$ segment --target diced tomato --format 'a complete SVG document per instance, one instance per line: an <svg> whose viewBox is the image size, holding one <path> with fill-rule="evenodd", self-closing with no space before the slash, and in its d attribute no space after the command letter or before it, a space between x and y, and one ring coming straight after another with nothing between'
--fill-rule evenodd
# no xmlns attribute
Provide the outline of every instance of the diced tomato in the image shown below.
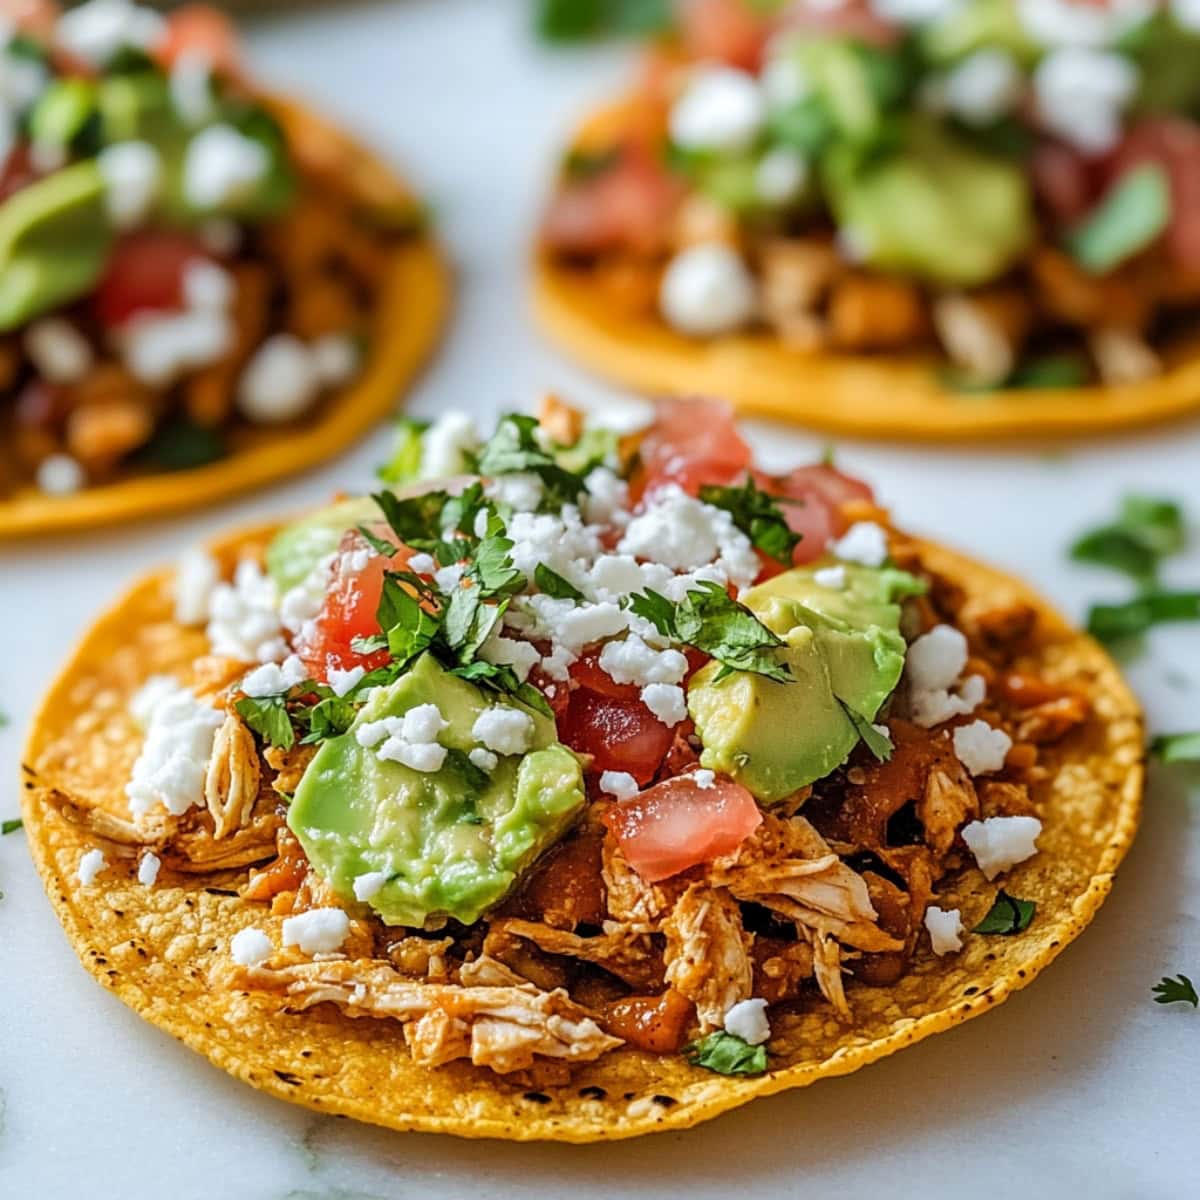
<svg viewBox="0 0 1200 1200"><path fill-rule="evenodd" d="M1110 180L1115 180L1135 167L1149 163L1161 165L1168 174L1171 193L1171 219L1166 234L1166 244L1172 259L1179 266L1190 271L1200 271L1200 124L1185 117L1150 117L1136 123L1113 158Z"/></svg>
<svg viewBox="0 0 1200 1200"><path fill-rule="evenodd" d="M838 4L812 4L807 0L793 0L792 4L777 18L777 28L808 33L815 37L842 37L873 46L888 47L897 43L903 35L903 28L878 16L864 0L851 0Z"/></svg>
<svg viewBox="0 0 1200 1200"><path fill-rule="evenodd" d="M636 1048L659 1054L675 1053L681 1049L694 1011L693 1003L673 988L669 988L659 996L630 996L610 1002L602 1008L602 1023L609 1032Z"/></svg>
<svg viewBox="0 0 1200 1200"><path fill-rule="evenodd" d="M630 864L648 883L664 879L694 866L733 852L760 824L763 816L749 790L729 779L719 776L709 788L701 788L692 775L683 775L663 782L609 808L601 818L614 835Z"/></svg>
<svg viewBox="0 0 1200 1200"><path fill-rule="evenodd" d="M599 666L599 648L585 652L570 668L570 675L580 687L605 697L626 700L638 701L640 689L634 684L619 684Z"/></svg>
<svg viewBox="0 0 1200 1200"><path fill-rule="evenodd" d="M722 401L695 398L663 400L658 404L655 422L646 433L640 447L643 472L635 484L639 494L667 483L675 483L692 495L697 495L702 484L729 485L741 479L752 462L751 450L738 433L731 408Z"/></svg>
<svg viewBox="0 0 1200 1200"><path fill-rule="evenodd" d="M653 253L663 246L669 221L682 195L682 183L672 176L663 162L637 143L628 142L617 149L615 161L590 177L565 184L556 195L546 215L541 232L550 249L566 254L590 256L624 248L640 253Z"/></svg>
<svg viewBox="0 0 1200 1200"><path fill-rule="evenodd" d="M149 230L133 233L121 239L115 246L93 299L97 319L108 328L118 327L139 313L177 311L183 307L183 280L186 267L190 262L208 257L202 244L186 234L163 230Z"/></svg>
<svg viewBox="0 0 1200 1200"><path fill-rule="evenodd" d="M681 37L688 57L697 60L715 60L748 70L756 70L760 65L769 27L762 17L755 14L744 0L686 0L679 17Z"/></svg>
<svg viewBox="0 0 1200 1200"><path fill-rule="evenodd" d="M602 695L581 688L572 692L567 710L559 722L559 737L570 749L593 756L592 769L597 775L609 770L627 772L633 776L640 786L650 782L672 743L673 730L661 722L639 700L624 700Z"/></svg>
<svg viewBox="0 0 1200 1200"><path fill-rule="evenodd" d="M334 566L334 577L323 607L311 626L297 642L296 651L315 679L325 681L331 668L347 670L359 665L371 670L386 663L388 656L386 650L363 655L351 646L355 638L370 636L381 632L376 615L383 589L384 577L387 572L405 569L412 552L402 545L393 557L372 553L363 566L356 569L353 564L355 556L344 553L366 548L358 533L350 532L342 539L341 552ZM389 537L389 531L377 530L378 536Z"/></svg>
<svg viewBox="0 0 1200 1200"><path fill-rule="evenodd" d="M193 54L205 60L219 73L233 77L239 73L241 62L239 39L232 21L224 14L206 5L195 4L184 6L172 12L168 18L165 36L155 52L157 59L168 69L185 54Z"/></svg>
<svg viewBox="0 0 1200 1200"><path fill-rule="evenodd" d="M1091 163L1075 149L1058 142L1046 141L1038 144L1031 155L1030 167L1035 193L1041 203L1055 221L1063 227L1077 223L1094 203L1098 191Z"/></svg>
<svg viewBox="0 0 1200 1200"><path fill-rule="evenodd" d="M791 530L801 535L801 541L796 545L793 561L798 565L814 561L824 553L830 540L845 531L846 523L840 512L842 505L852 500L872 501L874 495L868 485L829 466L818 464L795 469L786 476L771 477L756 473L755 477L759 488L797 502L780 505ZM768 566L767 577L777 572Z"/></svg>

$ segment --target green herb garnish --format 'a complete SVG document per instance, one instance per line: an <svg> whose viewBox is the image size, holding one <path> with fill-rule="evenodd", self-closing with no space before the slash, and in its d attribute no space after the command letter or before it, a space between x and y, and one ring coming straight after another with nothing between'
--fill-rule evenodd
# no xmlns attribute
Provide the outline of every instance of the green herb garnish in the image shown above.
<svg viewBox="0 0 1200 1200"><path fill-rule="evenodd" d="M573 503L585 489L583 478L561 466L552 455L542 448L535 435L540 423L535 418L517 414L510 414L502 417L493 436L480 451L477 465L479 475L490 478L511 473L533 473L541 479L547 498L552 502Z"/></svg>
<svg viewBox="0 0 1200 1200"><path fill-rule="evenodd" d="M264 697L244 697L236 701L235 708L248 727L260 736L267 744L287 749L295 744L295 736L291 720L286 707L286 698L283 694Z"/></svg>
<svg viewBox="0 0 1200 1200"><path fill-rule="evenodd" d="M1181 507L1172 500L1132 494L1123 499L1116 521L1084 533L1069 549L1072 560L1113 568L1141 581L1151 581L1156 577L1161 560L1180 551L1186 542L1185 520Z"/></svg>
<svg viewBox="0 0 1200 1200"><path fill-rule="evenodd" d="M390 460L376 470L377 477L383 482L394 486L408 483L420 478L423 433L430 427L430 422L401 416L397 421L396 440Z"/></svg>
<svg viewBox="0 0 1200 1200"><path fill-rule="evenodd" d="M889 761L894 750L894 745L885 726L882 731L860 714L850 708L843 702L842 707L855 727L861 739L878 761L883 762Z"/></svg>
<svg viewBox="0 0 1200 1200"><path fill-rule="evenodd" d="M1157 736L1150 745L1150 753L1165 764L1200 762L1200 732L1189 732Z"/></svg>
<svg viewBox="0 0 1200 1200"><path fill-rule="evenodd" d="M700 488L699 498L704 502L728 512L739 529L748 536L755 547L776 561L790 567L794 549L801 539L801 535L792 531L781 508L781 503L801 503L797 501L777 498L759 489L752 478L747 478L743 486L735 487L705 485Z"/></svg>
<svg viewBox="0 0 1200 1200"><path fill-rule="evenodd" d="M741 1038L723 1031L716 1031L684 1047L684 1056L689 1063L723 1075L760 1075L767 1071L767 1053L765 1045L752 1046Z"/></svg>
<svg viewBox="0 0 1200 1200"><path fill-rule="evenodd" d="M674 26L671 0L537 0L534 26L539 37L549 42L575 42L610 36L641 36L666 32Z"/></svg>
<svg viewBox="0 0 1200 1200"><path fill-rule="evenodd" d="M1036 910L1036 902L1012 897L1002 889L998 892L990 910L972 931L977 933L1010 936L1024 931L1030 925Z"/></svg>
<svg viewBox="0 0 1200 1200"><path fill-rule="evenodd" d="M582 601L586 599L582 592L562 576L542 563L538 563L535 568L535 581L540 591L553 598Z"/></svg>
<svg viewBox="0 0 1200 1200"><path fill-rule="evenodd" d="M1123 604L1096 604L1089 610L1087 625L1088 632L1098 639L1109 643L1139 636L1155 625L1167 622L1200 620L1200 592L1151 591Z"/></svg>
<svg viewBox="0 0 1200 1200"><path fill-rule="evenodd" d="M0 836L7 835L18 831L23 828L23 818L19 818L6 819L0 823Z"/></svg>
<svg viewBox="0 0 1200 1200"><path fill-rule="evenodd" d="M1189 977L1180 973L1177 978L1164 977L1151 989L1156 1003L1167 1004L1180 1002L1190 1004L1194 1008L1200 1007L1200 996Z"/></svg>

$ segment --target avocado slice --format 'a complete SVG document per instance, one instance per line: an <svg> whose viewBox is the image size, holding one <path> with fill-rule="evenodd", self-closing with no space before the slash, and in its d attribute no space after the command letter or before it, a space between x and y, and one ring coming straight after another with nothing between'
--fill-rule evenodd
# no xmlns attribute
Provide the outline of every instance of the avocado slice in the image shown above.
<svg viewBox="0 0 1200 1200"><path fill-rule="evenodd" d="M16 192L0 205L0 332L7 332L42 314L87 293L101 275L113 240L105 205L105 184L95 160L87 160L67 167Z"/></svg>
<svg viewBox="0 0 1200 1200"><path fill-rule="evenodd" d="M299 839L313 868L343 900L354 901L353 880L364 873L385 872L388 881L367 901L386 924L436 928L449 917L469 924L505 897L535 859L561 838L585 804L581 765L573 753L557 741L553 719L511 703L534 721L529 752L501 758L489 775L472 766L465 756L478 745L471 732L478 715L499 703L472 684L449 674L428 654L395 683L375 690L348 733L325 742L305 771L289 809L288 824ZM448 724L438 740L451 751L441 769L427 774L379 757L375 750L361 746L354 735L361 726L428 703L436 704Z"/></svg>
<svg viewBox="0 0 1200 1200"><path fill-rule="evenodd" d="M871 266L947 286L977 287L1001 275L1027 251L1035 232L1029 183L1020 164L979 151L949 130L921 117L906 121L899 150L883 157L865 159L852 145L838 143L829 149L822 162L822 179L828 201L841 230L853 230Z"/></svg>
<svg viewBox="0 0 1200 1200"><path fill-rule="evenodd" d="M859 721L871 722L900 679L905 659L905 642L899 630L901 597L919 594L924 586L910 574L891 568L868 568L844 563L845 587L837 590L815 583L815 566L790 570L750 590L742 600L785 643L784 658L795 680L784 684L757 674L735 671L718 680L721 666L713 661L696 674L689 685L688 708L704 746L701 765L734 778L766 804L777 802L841 766L859 740Z"/></svg>
<svg viewBox="0 0 1200 1200"><path fill-rule="evenodd" d="M287 526L274 536L266 552L266 563L268 572L281 594L302 583L322 559L336 551L344 533L359 525L379 518L379 510L369 495L340 501L321 509Z"/></svg>

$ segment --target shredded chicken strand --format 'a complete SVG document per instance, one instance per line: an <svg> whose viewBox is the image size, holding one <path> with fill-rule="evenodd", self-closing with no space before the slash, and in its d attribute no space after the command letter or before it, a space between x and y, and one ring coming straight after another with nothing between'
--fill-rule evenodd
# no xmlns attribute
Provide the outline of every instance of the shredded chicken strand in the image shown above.
<svg viewBox="0 0 1200 1200"><path fill-rule="evenodd" d="M229 712L216 735L205 778L204 791L206 806L212 818L215 838L221 840L248 823L259 793L260 771L257 749L252 733L235 713Z"/></svg>
<svg viewBox="0 0 1200 1200"><path fill-rule="evenodd" d="M540 923L517 919L508 919L491 923L493 930L528 940L545 953L571 956L598 965L636 989L644 990L661 985L663 977L661 957L655 952L648 934L634 927L627 927L614 922L600 935L585 937Z"/></svg>
<svg viewBox="0 0 1200 1200"><path fill-rule="evenodd" d="M927 777L924 793L917 807L917 815L925 828L925 841L936 854L943 855L949 850L961 826L979 815L979 805L973 784L963 768L959 767L953 774L936 766Z"/></svg>

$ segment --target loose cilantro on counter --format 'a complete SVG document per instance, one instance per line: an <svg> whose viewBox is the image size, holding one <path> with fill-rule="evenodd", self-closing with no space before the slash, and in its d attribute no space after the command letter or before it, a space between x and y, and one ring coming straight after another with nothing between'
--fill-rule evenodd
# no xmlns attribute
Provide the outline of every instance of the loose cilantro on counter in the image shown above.
<svg viewBox="0 0 1200 1200"><path fill-rule="evenodd" d="M673 26L672 0L537 0L535 15L535 30L541 39L551 42L576 42L611 36L637 36L668 32Z"/></svg>
<svg viewBox="0 0 1200 1200"><path fill-rule="evenodd" d="M678 604L650 589L630 596L625 604L637 615L651 622L661 634L705 652L723 665L718 680L735 670L749 671L782 682L791 682L793 678L787 666L773 658L773 652L784 645L783 640L765 626L749 609L733 600L725 589L711 581L698 581Z"/></svg>
<svg viewBox="0 0 1200 1200"><path fill-rule="evenodd" d="M1030 924L1036 912L1036 902L1013 897L1000 888L989 911L972 931L977 933L1010 936L1024 931Z"/></svg>
<svg viewBox="0 0 1200 1200"><path fill-rule="evenodd" d="M758 488L753 479L748 478L742 486L732 487L705 485L700 488L699 498L704 502L729 512L736 526L749 537L755 547L779 563L790 566L794 549L801 539L801 535L791 530L781 507L782 503L799 503L770 495Z"/></svg>
<svg viewBox="0 0 1200 1200"><path fill-rule="evenodd" d="M741 1038L723 1031L716 1031L684 1048L684 1055L689 1063L723 1075L759 1075L767 1071L767 1053L765 1045L752 1046Z"/></svg>
<svg viewBox="0 0 1200 1200"><path fill-rule="evenodd" d="M1172 500L1133 494L1124 497L1117 520L1083 534L1070 548L1072 560L1113 568L1141 581L1155 580L1161 560L1183 549L1186 538L1185 520L1181 507Z"/></svg>
<svg viewBox="0 0 1200 1200"><path fill-rule="evenodd" d="M1200 620L1200 591L1150 591L1122 604L1094 604L1088 612L1087 631L1099 640L1110 643L1139 636L1155 625L1168 622Z"/></svg>
<svg viewBox="0 0 1200 1200"><path fill-rule="evenodd" d="M6 819L0 823L0 836L7 835L18 831L23 828L23 818L19 818Z"/></svg>
<svg viewBox="0 0 1200 1200"><path fill-rule="evenodd" d="M1150 753L1165 764L1185 762L1200 762L1200 732L1189 732L1157 736L1150 745Z"/></svg>
<svg viewBox="0 0 1200 1200"><path fill-rule="evenodd" d="M1167 1004L1180 1002L1191 1004L1193 1008L1200 1007L1200 996L1189 977L1180 973L1177 978L1164 977L1151 989L1156 1003Z"/></svg>

